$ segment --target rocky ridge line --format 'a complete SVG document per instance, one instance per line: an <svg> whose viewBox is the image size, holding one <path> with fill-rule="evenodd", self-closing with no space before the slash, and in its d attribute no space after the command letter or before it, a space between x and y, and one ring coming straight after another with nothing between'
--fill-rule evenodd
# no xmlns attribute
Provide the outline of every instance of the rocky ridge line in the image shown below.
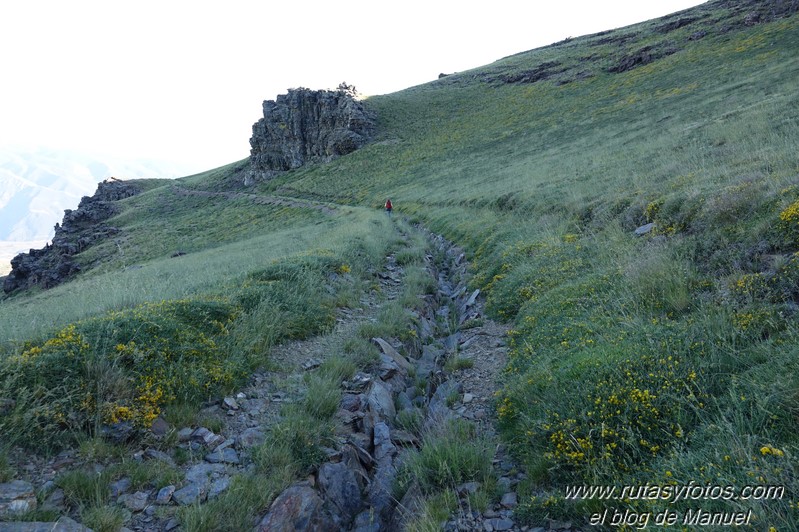
<svg viewBox="0 0 799 532"><path fill-rule="evenodd" d="M27 253L22 253L13 258L11 262L12 270L3 282L3 291L7 294L37 286L47 289L64 282L81 270L73 257L96 243L120 232L118 228L103 223L118 213L117 201L137 194L141 191L133 183L110 177L99 184L93 196L83 196L76 210L66 209L61 224L55 225L55 234L51 243L38 250L32 249Z"/></svg>

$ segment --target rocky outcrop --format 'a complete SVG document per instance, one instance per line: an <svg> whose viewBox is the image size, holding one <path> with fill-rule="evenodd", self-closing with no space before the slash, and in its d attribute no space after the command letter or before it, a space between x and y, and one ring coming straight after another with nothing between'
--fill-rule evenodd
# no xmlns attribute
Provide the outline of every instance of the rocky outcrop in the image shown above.
<svg viewBox="0 0 799 532"><path fill-rule="evenodd" d="M3 283L4 293L11 293L38 285L44 288L50 288L63 282L79 271L80 267L74 260L74 256L98 242L118 233L118 229L103 222L118 213L117 201L137 194L139 190L134 184L111 177L100 183L94 196L83 196L76 210L66 209L62 223L55 226L55 234L51 243L41 249L19 254L11 262L12 270Z"/></svg>
<svg viewBox="0 0 799 532"><path fill-rule="evenodd" d="M325 162L352 152L361 147L368 141L374 131L374 118L365 108L362 102L358 99L354 88L342 83L336 91L300 89L290 89L287 94L280 95L274 100L263 101L264 117L253 125L253 134L251 138L250 170L245 179L245 185L259 178L269 178L285 171L300 167L308 162Z"/></svg>

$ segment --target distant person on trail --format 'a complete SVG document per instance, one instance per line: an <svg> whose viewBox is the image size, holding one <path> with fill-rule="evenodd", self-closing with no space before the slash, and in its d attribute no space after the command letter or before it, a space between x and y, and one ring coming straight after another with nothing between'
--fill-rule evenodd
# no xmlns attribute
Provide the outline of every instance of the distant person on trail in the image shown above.
<svg viewBox="0 0 799 532"><path fill-rule="evenodd" d="M387 213L390 218L391 216L392 209L393 207L390 199L387 199L385 203L385 208Z"/></svg>

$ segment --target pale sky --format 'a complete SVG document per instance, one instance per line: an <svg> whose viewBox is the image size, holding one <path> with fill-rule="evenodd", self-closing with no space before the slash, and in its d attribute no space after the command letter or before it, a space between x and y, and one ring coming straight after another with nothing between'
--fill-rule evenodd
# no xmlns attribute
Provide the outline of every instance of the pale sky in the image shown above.
<svg viewBox="0 0 799 532"><path fill-rule="evenodd" d="M79 150L128 158L162 159L196 166L197 172L247 157L252 124L262 116L261 103L293 87L332 88L345 80L366 95L385 94L436 79L438 75L478 67L505 56L565 39L632 24L701 4L697 0L627 1L612 0L442 1L270 1L140 0L128 2L79 0L0 0L0 148L17 145Z"/></svg>

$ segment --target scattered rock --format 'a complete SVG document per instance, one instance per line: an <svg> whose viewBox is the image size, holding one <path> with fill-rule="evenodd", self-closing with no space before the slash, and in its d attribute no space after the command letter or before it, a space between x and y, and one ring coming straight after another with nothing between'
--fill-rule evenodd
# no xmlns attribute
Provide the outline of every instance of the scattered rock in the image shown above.
<svg viewBox="0 0 799 532"><path fill-rule="evenodd" d="M257 428L252 427L244 430L237 439L238 446L243 449L248 449L259 445L265 441L265 434Z"/></svg>
<svg viewBox="0 0 799 532"><path fill-rule="evenodd" d="M346 393L342 395L341 404L341 408L348 411L352 412L356 412L360 410L365 403L365 396L362 394Z"/></svg>
<svg viewBox="0 0 799 532"><path fill-rule="evenodd" d="M164 452L154 449L150 448L145 451L144 456L148 458L163 462L171 466L175 466L175 463L172 457L168 454Z"/></svg>
<svg viewBox="0 0 799 532"><path fill-rule="evenodd" d="M171 428L169 424L161 417L157 417L153 422L150 429L152 433L156 436L163 436L167 434Z"/></svg>
<svg viewBox="0 0 799 532"><path fill-rule="evenodd" d="M122 445L132 440L136 433L136 431L132 423L127 421L125 421L112 424L113 425L103 425L101 428L101 435L106 439L117 445Z"/></svg>
<svg viewBox="0 0 799 532"><path fill-rule="evenodd" d="M390 357L384 354L380 355L381 362L378 371L379 376L383 381L387 381L399 372L400 369L397 363Z"/></svg>
<svg viewBox="0 0 799 532"><path fill-rule="evenodd" d="M11 482L0 484L0 517L10 514L17 514L35 510L38 502L35 493L33 485L28 482L20 480L12 480Z"/></svg>
<svg viewBox="0 0 799 532"><path fill-rule="evenodd" d="M480 485L478 482L470 482L459 485L456 488L457 493L462 497L463 497L469 494L473 494L479 489Z"/></svg>
<svg viewBox="0 0 799 532"><path fill-rule="evenodd" d="M654 222L650 223L648 223L635 229L634 233L638 236L642 236L649 233L653 230L655 226Z"/></svg>
<svg viewBox="0 0 799 532"><path fill-rule="evenodd" d="M125 494L120 497L117 502L125 506L130 512L140 512L144 510L147 505L147 501L149 496L148 492L139 491L132 494Z"/></svg>
<svg viewBox="0 0 799 532"><path fill-rule="evenodd" d="M378 414L381 417L389 420L393 420L396 414L393 398L388 388L381 381L373 381L367 396L367 401L371 410Z"/></svg>
<svg viewBox="0 0 799 532"><path fill-rule="evenodd" d="M502 496L500 504L504 507L510 509L514 508L518 504L516 492L508 492Z"/></svg>
<svg viewBox="0 0 799 532"><path fill-rule="evenodd" d="M409 361L387 342L381 338L372 338L372 342L376 344L386 356L390 357L397 365L407 372L412 367Z"/></svg>
<svg viewBox="0 0 799 532"><path fill-rule="evenodd" d="M238 455L234 449L228 447L221 450L210 453L205 456L205 460L213 464L218 463L238 464L240 461Z"/></svg>
<svg viewBox="0 0 799 532"><path fill-rule="evenodd" d="M160 489L157 494L155 502L159 505L166 505L170 503L175 492L177 488L173 485L169 485Z"/></svg>
<svg viewBox="0 0 799 532"><path fill-rule="evenodd" d="M323 502L315 490L306 485L293 485L280 494L272 504L269 511L260 522L257 528L258 532L284 532L305 531L322 532L338 529L330 515L323 509Z"/></svg>
<svg viewBox="0 0 799 532"><path fill-rule="evenodd" d="M208 500L213 499L217 497L229 488L230 484L230 477L224 476L212 482L208 490Z"/></svg>
<svg viewBox="0 0 799 532"><path fill-rule="evenodd" d="M174 492L172 497L179 505L190 505L202 502L206 494L202 485L191 483L186 486Z"/></svg>
<svg viewBox="0 0 799 532"><path fill-rule="evenodd" d="M191 467L186 473L186 480L190 483L198 484L205 487L210 481L210 477L214 474L220 474L225 472L225 465L220 463L200 463Z"/></svg>
<svg viewBox="0 0 799 532"><path fill-rule="evenodd" d="M65 495L63 489L58 488L51 491L45 500L42 505L42 509L46 509L60 511L65 508Z"/></svg>
<svg viewBox="0 0 799 532"><path fill-rule="evenodd" d="M109 486L111 498L115 499L130 489L132 485L131 479L127 477L124 477L112 483Z"/></svg>
<svg viewBox="0 0 799 532"><path fill-rule="evenodd" d="M502 531L509 530L514 527L514 523L512 520L505 518L492 518L484 521L485 530L489 532L492 531Z"/></svg>
<svg viewBox="0 0 799 532"><path fill-rule="evenodd" d="M302 369L306 371L308 371L317 368L321 365L321 361L318 359L310 359L302 364Z"/></svg>
<svg viewBox="0 0 799 532"><path fill-rule="evenodd" d="M327 462L320 467L318 475L318 480L321 491L325 499L333 503L342 519L342 525L348 525L361 510L363 506L360 487L355 474L344 462L334 463Z"/></svg>
<svg viewBox="0 0 799 532"><path fill-rule="evenodd" d="M223 400L222 404L223 408L227 408L225 409L236 411L234 410L239 410L239 405L235 398L231 397L225 397Z"/></svg>

